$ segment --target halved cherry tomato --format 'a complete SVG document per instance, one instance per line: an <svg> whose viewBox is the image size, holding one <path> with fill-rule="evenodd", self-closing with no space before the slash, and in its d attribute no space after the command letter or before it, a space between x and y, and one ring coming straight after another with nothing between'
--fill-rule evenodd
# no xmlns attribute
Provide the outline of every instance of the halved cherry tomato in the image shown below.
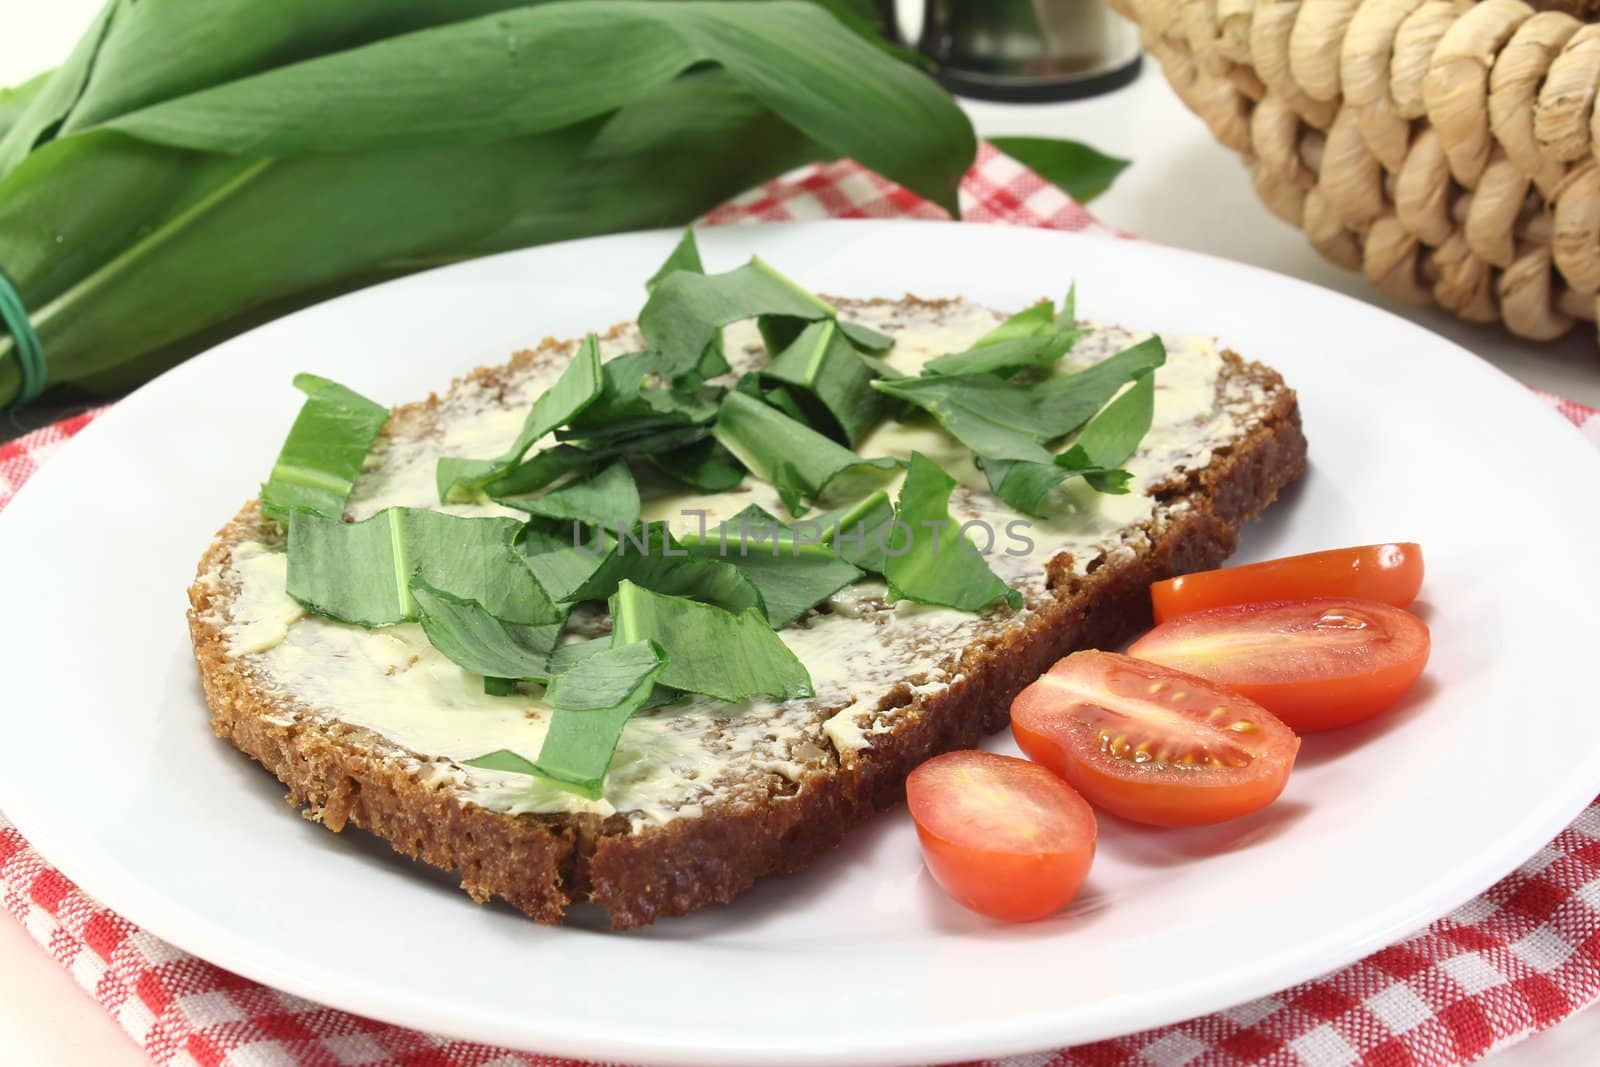
<svg viewBox="0 0 1600 1067"><path fill-rule="evenodd" d="M1326 730L1353 724L1391 706L1417 681L1429 657L1430 637L1427 626L1410 612L1377 602L1335 598L1222 607L1169 620L1133 643L1128 654L1198 675L1257 701L1299 732Z"/></svg>
<svg viewBox="0 0 1600 1067"><path fill-rule="evenodd" d="M1082 797L1044 768L1024 760L981 751L956 751L930 759L911 773L906 782L907 801L921 840L925 861L935 880L951 897L972 910L999 919L1024 922L1057 912L1079 891L1093 858L1097 831L1093 813Z"/></svg>
<svg viewBox="0 0 1600 1067"><path fill-rule="evenodd" d="M1404 607L1414 601L1423 580L1424 566L1420 546L1414 543L1387 543L1317 552L1258 563L1195 573L1156 583L1151 587L1155 621L1159 623L1178 616L1227 605L1324 597L1351 597Z"/></svg>
<svg viewBox="0 0 1600 1067"><path fill-rule="evenodd" d="M1126 819L1158 826L1189 826L1219 822L1259 810L1281 795L1301 743L1291 730L1269 712L1249 700L1196 676L1113 653L1085 650L1062 659L1016 698L1011 708L1012 730L1024 753L1062 776L1094 805Z"/></svg>

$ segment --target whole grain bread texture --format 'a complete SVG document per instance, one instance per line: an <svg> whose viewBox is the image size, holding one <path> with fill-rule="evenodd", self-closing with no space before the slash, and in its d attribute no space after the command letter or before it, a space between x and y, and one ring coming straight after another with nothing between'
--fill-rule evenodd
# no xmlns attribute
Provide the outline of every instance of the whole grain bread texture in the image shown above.
<svg viewBox="0 0 1600 1067"><path fill-rule="evenodd" d="M382 837L399 853L460 874L462 888L479 903L498 897L541 923L559 923L573 904L589 902L604 908L614 929L629 929L732 900L763 876L796 872L839 843L848 830L901 800L905 778L918 764L939 753L966 748L1007 725L1010 700L1057 659L1079 648L1114 647L1151 623L1149 585L1158 580L1218 565L1233 552L1242 526L1303 472L1306 452L1295 395L1274 370L1225 351L1216 390L1254 398L1233 434L1202 469L1180 471L1148 490L1156 499L1155 511L1137 532L1138 547L1075 569L1065 553L1049 559L1041 594L1030 595L1022 623L999 622L965 647L930 650L954 680L941 687L894 686L871 713L871 745L842 751L823 740L800 749L800 773L729 784L682 816L663 823L643 823L624 812L501 813L478 805L424 753L409 752L376 732L339 720L336 709L308 707L230 649L225 633L234 589L214 576L226 572L234 548L249 541L282 542L282 533L250 502L221 530L199 566L187 617L213 732L281 779L290 804L335 833L353 825ZM498 368L480 368L452 387L494 390L528 368L570 352L571 343L549 340ZM426 437L445 395L395 409L384 434ZM906 298L898 305L915 310L937 309L941 303Z"/></svg>

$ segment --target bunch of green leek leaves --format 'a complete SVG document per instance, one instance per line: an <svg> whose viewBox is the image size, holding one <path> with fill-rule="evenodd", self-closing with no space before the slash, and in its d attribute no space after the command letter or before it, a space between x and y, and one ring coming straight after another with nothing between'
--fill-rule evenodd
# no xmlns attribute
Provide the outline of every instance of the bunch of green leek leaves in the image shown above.
<svg viewBox="0 0 1600 1067"><path fill-rule="evenodd" d="M682 223L746 188L807 161L849 156L953 211L958 180L976 152L971 125L941 88L876 39L851 0L712 3L663 0L111 0L60 68L0 95L0 270L19 294L46 354L49 383L103 391L125 388L232 333L297 305L399 273L495 251L586 235ZM0 332L0 406L16 402L24 384L13 338Z"/></svg>

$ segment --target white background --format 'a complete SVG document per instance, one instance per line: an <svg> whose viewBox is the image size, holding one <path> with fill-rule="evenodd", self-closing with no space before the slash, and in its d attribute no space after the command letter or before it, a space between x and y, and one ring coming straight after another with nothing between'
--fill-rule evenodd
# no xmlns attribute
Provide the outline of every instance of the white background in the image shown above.
<svg viewBox="0 0 1600 1067"><path fill-rule="evenodd" d="M1294 275L1389 307L1446 335L1528 383L1600 406L1600 367L1593 328L1584 325L1559 343L1543 345L1519 340L1493 329L1462 324L1437 311L1399 306L1373 292L1360 277L1323 262L1298 233L1266 212L1255 199L1245 172L1231 153L1214 143L1199 120L1187 113L1155 71L1148 69L1134 85L1113 94L1081 102L1031 107L974 103L968 107L981 133L1072 136L1134 161L1111 191L1094 204L1094 211L1109 224L1153 240L1204 251ZM145 1062L142 1055L115 1024L15 922L0 919L0 1063L115 1066ZM60 61L98 6L97 0L0 0L0 84L13 84ZM1493 1067L1579 1067L1593 1062L1593 1050L1600 1042L1600 1012L1592 1011L1492 1059Z"/></svg>

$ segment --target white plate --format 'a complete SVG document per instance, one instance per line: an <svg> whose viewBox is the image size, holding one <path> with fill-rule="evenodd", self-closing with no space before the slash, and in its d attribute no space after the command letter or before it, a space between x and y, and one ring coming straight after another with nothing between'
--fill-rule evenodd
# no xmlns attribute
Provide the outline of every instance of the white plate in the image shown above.
<svg viewBox="0 0 1600 1067"><path fill-rule="evenodd" d="M24 490L0 520L0 559L5 560L0 804L41 852L100 900L161 937L246 976L345 1009L451 1035L594 1059L707 1064L951 1061L1086 1041L1208 1012L1316 975L1393 941L1481 891L1550 839L1600 788L1600 718L1587 707L1600 581L1592 541L1600 520L1600 455L1514 382L1449 343L1376 309L1284 277L1158 246L978 225L845 222L706 230L700 238L712 270L757 252L811 288L844 295L960 295L1009 309L1077 281L1086 315L1169 331L1209 333L1279 368L1299 391L1314 462L1307 478L1246 534L1241 559L1396 538L1424 543L1434 655L1426 680L1399 710L1367 726L1307 740L1286 796L1266 812L1219 828L1161 833L1103 821L1100 853L1084 894L1061 918L1022 927L994 926L947 903L923 873L908 819L888 812L802 875L767 882L728 906L619 937L587 918L564 930L539 927L500 907L474 908L446 877L405 862L359 832L336 836L293 815L272 778L209 734L183 620L184 592L206 543L266 472L299 402L289 376L312 369L390 403L411 399L547 335L569 336L631 316L675 232L574 242L467 263L348 295L236 338L140 390L92 426Z"/></svg>

